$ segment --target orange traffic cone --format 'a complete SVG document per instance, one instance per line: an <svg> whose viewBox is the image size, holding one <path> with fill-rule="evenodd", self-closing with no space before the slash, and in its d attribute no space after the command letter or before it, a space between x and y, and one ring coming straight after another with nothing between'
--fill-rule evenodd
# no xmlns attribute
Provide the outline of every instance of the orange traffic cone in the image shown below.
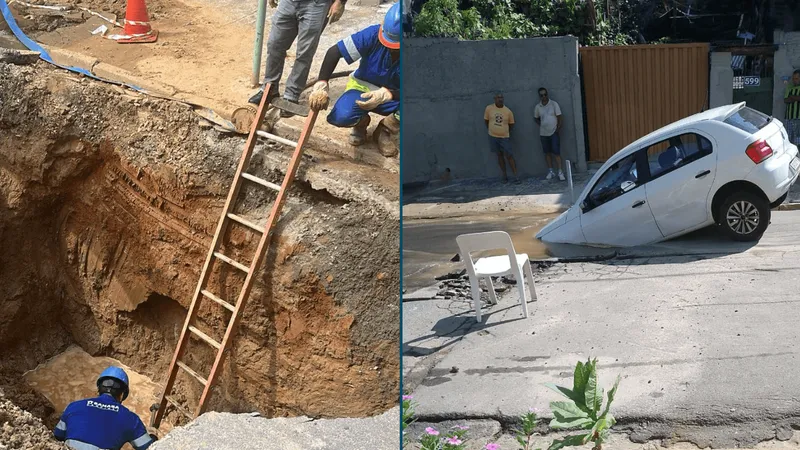
<svg viewBox="0 0 800 450"><path fill-rule="evenodd" d="M156 42L158 35L158 31L151 28L147 11L145 0L128 0L126 10L126 15L123 35L116 35L108 36L109 39L115 40L119 43L147 43Z"/></svg>

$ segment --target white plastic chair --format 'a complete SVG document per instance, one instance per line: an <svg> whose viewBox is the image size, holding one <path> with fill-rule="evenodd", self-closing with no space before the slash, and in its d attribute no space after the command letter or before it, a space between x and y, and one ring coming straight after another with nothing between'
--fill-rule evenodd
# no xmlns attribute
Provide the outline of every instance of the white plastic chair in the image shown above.
<svg viewBox="0 0 800 450"><path fill-rule="evenodd" d="M517 286L524 317L529 316L525 291L525 280L523 276L523 269L527 276L530 287L530 295L533 300L537 299L531 265L527 254L517 254L514 249L512 241L508 233L501 231L491 231L493 232L476 233L460 235L456 238L461 259L464 263L470 280L474 308L476 312L476 321L481 322L481 308L479 279L484 278L488 286L490 300L491 304L498 304L491 277L496 276L513 275L517 281ZM492 250L505 249L508 255L493 256L481 258L473 262L471 253L481 251Z"/></svg>

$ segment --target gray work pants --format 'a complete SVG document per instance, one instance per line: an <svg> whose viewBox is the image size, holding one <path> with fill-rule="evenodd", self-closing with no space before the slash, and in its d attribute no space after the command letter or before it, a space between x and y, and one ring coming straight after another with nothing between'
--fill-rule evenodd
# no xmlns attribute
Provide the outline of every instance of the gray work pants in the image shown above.
<svg viewBox="0 0 800 450"><path fill-rule="evenodd" d="M271 28L267 46L267 57L264 83L271 83L276 84L280 81L283 71L287 51L291 46L293 42L297 37L297 52L294 65L286 83L284 98L291 101L297 102L307 82L312 61L318 46L323 25L331 5L331 0L280 0L276 11L271 19Z"/></svg>

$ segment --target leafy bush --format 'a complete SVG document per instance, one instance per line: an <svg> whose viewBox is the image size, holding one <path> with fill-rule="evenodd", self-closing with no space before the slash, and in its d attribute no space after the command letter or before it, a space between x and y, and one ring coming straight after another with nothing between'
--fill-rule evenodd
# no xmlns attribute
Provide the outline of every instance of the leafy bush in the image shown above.
<svg viewBox="0 0 800 450"><path fill-rule="evenodd" d="M522 38L572 35L577 37L582 45L623 45L632 43L640 28L638 11L643 0L618 0L613 10L605 11L608 2L585 0L462 0L429 0L414 19L414 35L421 37L447 37L468 40Z"/></svg>

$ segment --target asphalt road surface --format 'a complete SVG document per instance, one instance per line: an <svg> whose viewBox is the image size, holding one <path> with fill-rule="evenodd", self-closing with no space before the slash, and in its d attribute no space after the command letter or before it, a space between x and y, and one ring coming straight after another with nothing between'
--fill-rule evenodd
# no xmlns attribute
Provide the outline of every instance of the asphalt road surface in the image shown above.
<svg viewBox="0 0 800 450"><path fill-rule="evenodd" d="M608 389L618 374L623 377L613 410L621 425L630 425L640 439L674 435L719 447L749 445L774 437L778 428L800 425L800 324L800 212L773 212L772 223L758 244L728 242L709 232L646 248L626 250L623 256L597 263L557 264L537 277L538 301L529 304L531 317L523 319L514 288L502 294L498 305L487 309L480 325L465 300L425 300L404 303L403 334L405 385L419 403L417 411L423 420L489 418L507 422L532 407L548 412L548 402L560 398L542 385L548 382L569 386L576 361L597 357L601 385Z"/></svg>

